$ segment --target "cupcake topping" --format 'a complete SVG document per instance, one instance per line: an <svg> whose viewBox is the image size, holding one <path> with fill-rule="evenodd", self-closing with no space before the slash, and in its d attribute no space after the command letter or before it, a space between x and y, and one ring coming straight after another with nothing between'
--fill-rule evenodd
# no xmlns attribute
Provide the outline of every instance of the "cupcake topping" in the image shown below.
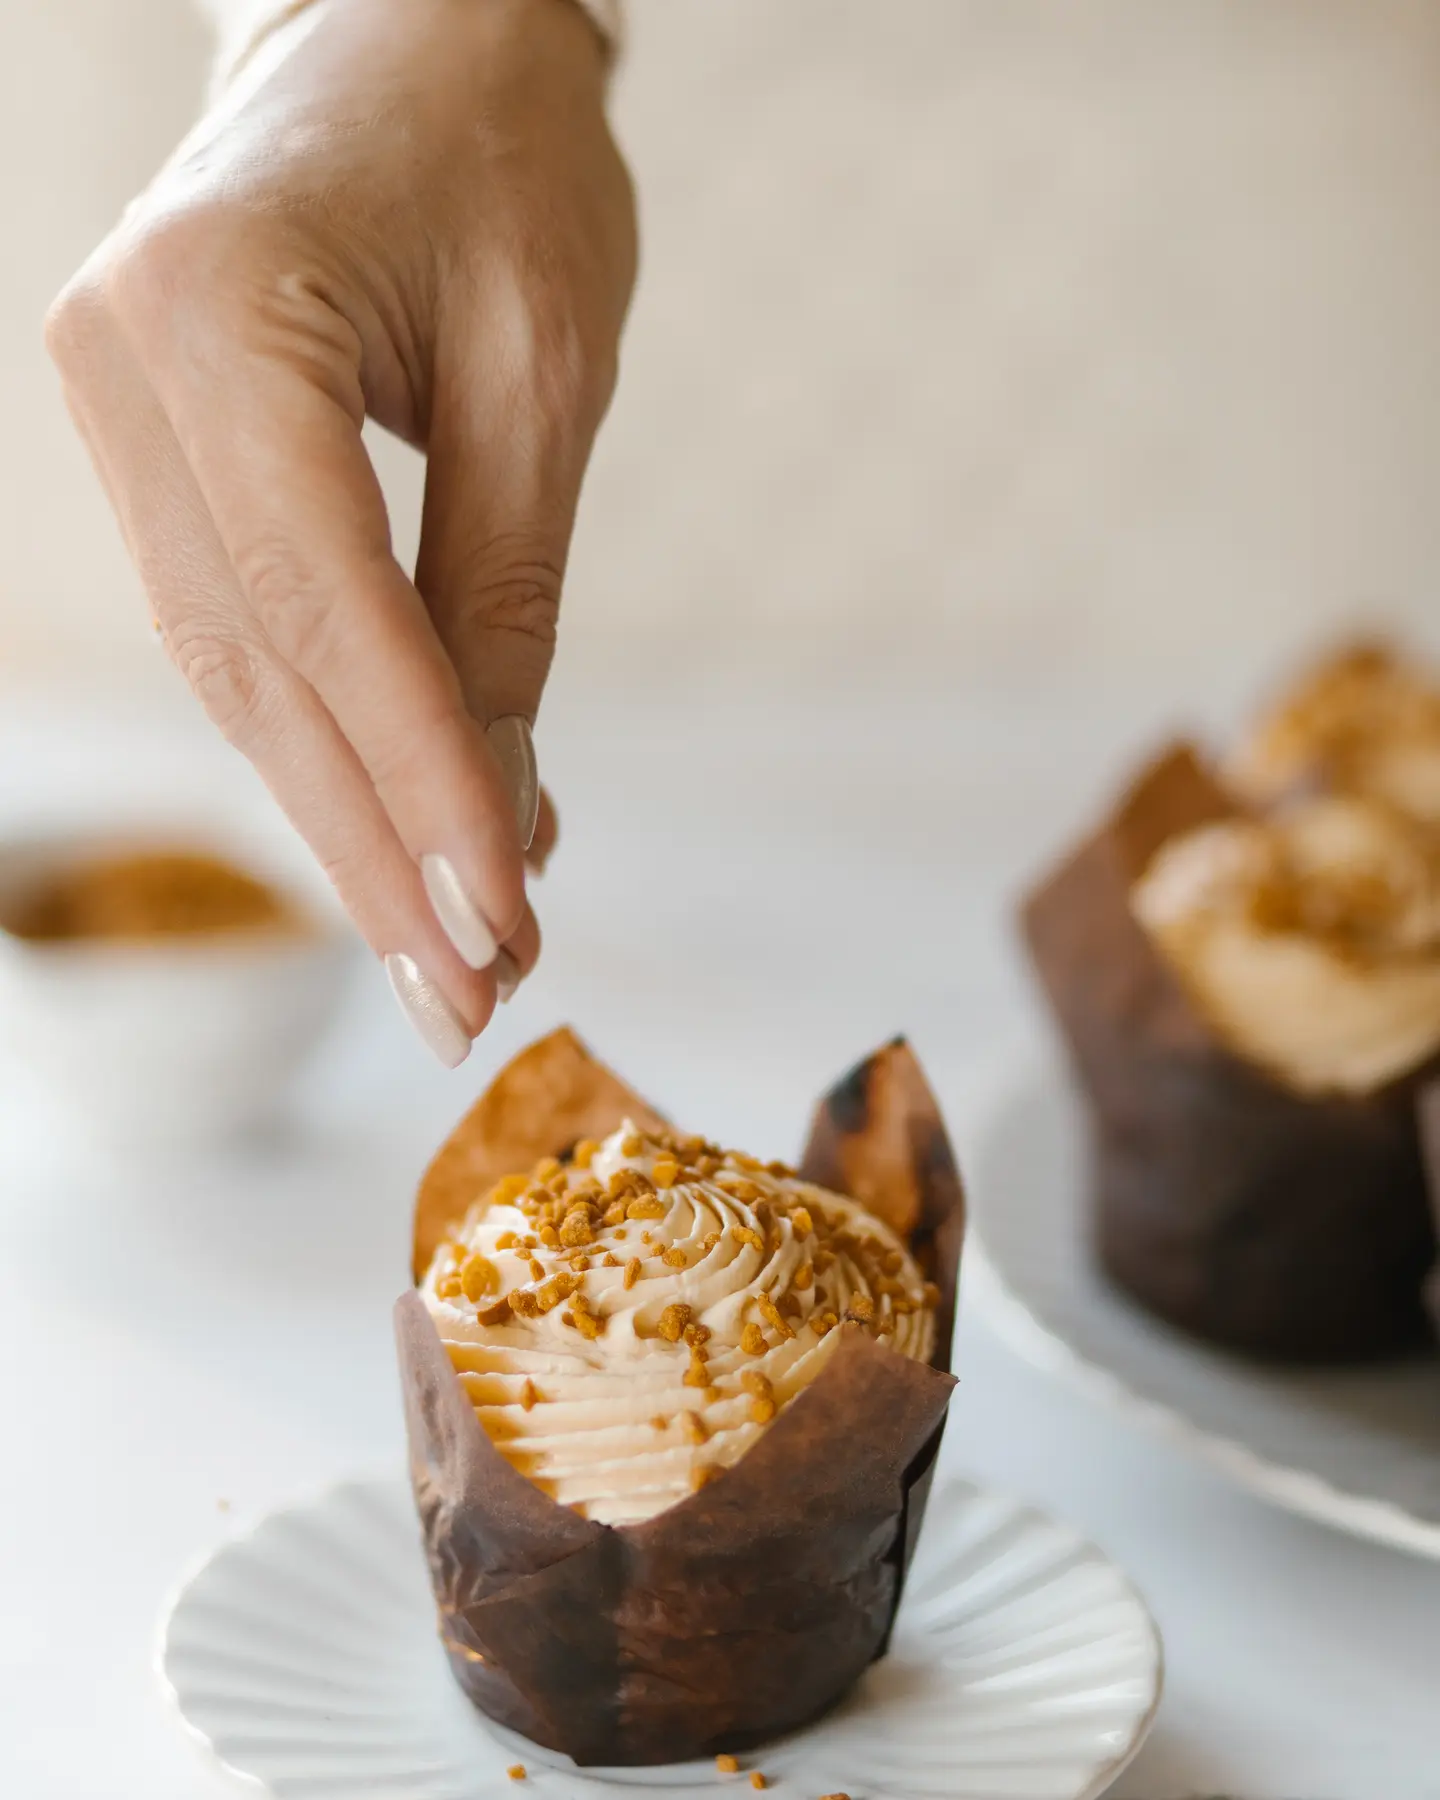
<svg viewBox="0 0 1440 1800"><path fill-rule="evenodd" d="M804 1183L794 1172L690 1138L645 1136L627 1122L602 1144L580 1142L566 1163L551 1159L497 1184L437 1252L421 1289L482 1424L514 1467L585 1517L615 1523L649 1518L732 1464L823 1367L843 1326L865 1330L902 1354L924 1360L933 1348L935 1295L896 1235L855 1202Z"/></svg>
<svg viewBox="0 0 1440 1800"><path fill-rule="evenodd" d="M1380 803L1352 797L1303 800L1264 822L1239 818L1193 831L1164 846L1132 893L1134 912L1195 1002L1236 1052L1262 1065L1302 1093L1366 1093L1406 1074L1440 1050L1440 844L1426 828Z"/></svg>
<svg viewBox="0 0 1440 1800"><path fill-rule="evenodd" d="M1416 662L1401 660L1384 646L1366 644L1332 657L1310 673L1240 746L1225 773L1236 792L1262 806L1298 792L1325 791L1377 799L1430 826L1440 826L1440 677Z"/></svg>

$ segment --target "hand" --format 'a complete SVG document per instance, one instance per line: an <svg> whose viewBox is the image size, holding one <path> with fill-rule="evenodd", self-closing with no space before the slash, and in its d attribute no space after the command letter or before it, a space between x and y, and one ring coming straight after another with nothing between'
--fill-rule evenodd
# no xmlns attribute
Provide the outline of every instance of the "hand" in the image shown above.
<svg viewBox="0 0 1440 1800"><path fill-rule="evenodd" d="M316 0L267 42L55 305L48 333L68 397L146 584L166 646L220 730L249 757L324 866L423 1036L450 1066L462 1061L504 990L534 965L540 937L525 891L523 852L549 850L555 816L540 798L529 733L551 660L561 582L582 474L614 381L618 342L635 270L635 230L630 185L603 118L603 50L582 9L567 0ZM428 453L422 541L414 583L395 561L381 492L360 435L367 414Z"/></svg>

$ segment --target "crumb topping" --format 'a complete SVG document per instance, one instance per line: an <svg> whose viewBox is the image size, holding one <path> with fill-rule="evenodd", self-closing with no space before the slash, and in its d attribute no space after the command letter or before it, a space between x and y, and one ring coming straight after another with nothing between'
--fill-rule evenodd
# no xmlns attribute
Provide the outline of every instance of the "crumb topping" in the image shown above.
<svg viewBox="0 0 1440 1800"><path fill-rule="evenodd" d="M618 1523L652 1516L728 1469L820 1371L844 1329L868 1333L902 1354L924 1359L933 1345L935 1294L895 1235L855 1202L816 1188L783 1164L767 1164L696 1138L644 1133L628 1122L603 1143L579 1142L567 1160L547 1159L526 1174L509 1176L479 1197L437 1252L421 1289L481 1422L512 1464L587 1517ZM641 1225L639 1253L626 1254L625 1233Z"/></svg>

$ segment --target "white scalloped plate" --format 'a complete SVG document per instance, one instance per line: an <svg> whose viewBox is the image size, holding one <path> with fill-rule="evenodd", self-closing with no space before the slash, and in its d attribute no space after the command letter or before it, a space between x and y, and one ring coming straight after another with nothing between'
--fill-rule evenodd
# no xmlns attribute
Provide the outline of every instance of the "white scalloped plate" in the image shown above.
<svg viewBox="0 0 1440 1800"><path fill-rule="evenodd" d="M1096 1270L1087 1244L1086 1131L1083 1105L1055 1055L1032 1050L1018 1061L966 1158L972 1228L966 1251L966 1294L1017 1352L1205 1458L1241 1485L1290 1511L1414 1554L1440 1559L1440 1357L1340 1370L1290 1370L1254 1365L1195 1341L1154 1319L1108 1285Z"/></svg>
<svg viewBox="0 0 1440 1800"><path fill-rule="evenodd" d="M588 1772L487 1725L456 1688L435 1635L433 1606L408 1487L396 1480L341 1484L314 1503L275 1513L210 1556L166 1611L159 1654L160 1679L184 1720L232 1773L252 1777L281 1800L468 1800L535 1791L538 1800L616 1800L617 1793L702 1800L751 1793L743 1778L719 1777L710 1765ZM1158 1702L1163 1664L1155 1626L1122 1572L1073 1533L1010 1501L953 1483L937 1485L889 1657L872 1669L849 1701L819 1725L749 1759L783 1800L808 1800L841 1790L863 1800L1087 1800L1103 1791L1140 1747ZM509 1782L504 1770L518 1759L530 1770L523 1788Z"/></svg>

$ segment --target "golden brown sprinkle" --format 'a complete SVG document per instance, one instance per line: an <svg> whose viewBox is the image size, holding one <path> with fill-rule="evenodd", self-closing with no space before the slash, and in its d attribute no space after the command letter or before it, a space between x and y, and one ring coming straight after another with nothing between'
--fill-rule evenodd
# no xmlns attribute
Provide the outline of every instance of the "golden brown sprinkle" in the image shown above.
<svg viewBox="0 0 1440 1800"><path fill-rule="evenodd" d="M757 1308L761 1315L785 1340L792 1339L796 1335L769 1294L760 1294L756 1301Z"/></svg>
<svg viewBox="0 0 1440 1800"><path fill-rule="evenodd" d="M719 1231L712 1231L704 1236L700 1241L700 1251L702 1256L707 1256L712 1253L722 1240L723 1234Z"/></svg>
<svg viewBox="0 0 1440 1800"><path fill-rule="evenodd" d="M767 1785L767 1779L762 1772L755 1770L749 1774L749 1783L755 1790L764 1790Z"/></svg>
<svg viewBox="0 0 1440 1800"><path fill-rule="evenodd" d="M559 1243L568 1248L581 1248L594 1243L593 1216L588 1208L582 1205L569 1211L566 1215L559 1234Z"/></svg>
<svg viewBox="0 0 1440 1800"><path fill-rule="evenodd" d="M591 1266L591 1258L583 1252L578 1252L570 1258L570 1268L579 1273L588 1272Z"/></svg>
<svg viewBox="0 0 1440 1800"><path fill-rule="evenodd" d="M583 1170L589 1168L599 1147L596 1141L588 1139L582 1139L577 1142L572 1153L572 1162L574 1166Z"/></svg>
<svg viewBox="0 0 1440 1800"><path fill-rule="evenodd" d="M695 1161L695 1174L702 1179L708 1179L714 1176L720 1167L719 1159L712 1154L702 1154Z"/></svg>
<svg viewBox="0 0 1440 1800"><path fill-rule="evenodd" d="M605 1209L603 1216L603 1223L608 1226L622 1225L626 1217L626 1202L622 1199L616 1199L609 1202Z"/></svg>
<svg viewBox="0 0 1440 1800"><path fill-rule="evenodd" d="M519 1241L515 1233L507 1230L496 1238L496 1250L502 1251L514 1248Z"/></svg>
<svg viewBox="0 0 1440 1800"><path fill-rule="evenodd" d="M511 1293L508 1298L511 1309L517 1317L534 1318L539 1316L541 1308L535 1293L529 1290L521 1289Z"/></svg>
<svg viewBox="0 0 1440 1800"><path fill-rule="evenodd" d="M450 1272L437 1280L436 1291L438 1298L445 1300L460 1297L462 1293L462 1285L460 1277Z"/></svg>
<svg viewBox="0 0 1440 1800"><path fill-rule="evenodd" d="M794 1289L802 1292L811 1288L814 1280L814 1271L812 1263L806 1262L798 1266L792 1279Z"/></svg>
<svg viewBox="0 0 1440 1800"><path fill-rule="evenodd" d="M477 1322L489 1326L503 1324L511 1315L511 1297L503 1294L498 1300L488 1307L477 1312Z"/></svg>
<svg viewBox="0 0 1440 1800"><path fill-rule="evenodd" d="M803 1205L797 1205L791 1209L789 1216L791 1224L796 1236L802 1240L810 1235L814 1231L813 1219L809 1209Z"/></svg>
<svg viewBox="0 0 1440 1800"><path fill-rule="evenodd" d="M769 1347L768 1343L760 1326L752 1321L743 1328L741 1336L741 1348L746 1354L758 1356L765 1354Z"/></svg>
<svg viewBox="0 0 1440 1800"><path fill-rule="evenodd" d="M846 1320L863 1324L873 1324L876 1314L874 1303L867 1295L855 1295L850 1300L845 1311Z"/></svg>
<svg viewBox="0 0 1440 1800"><path fill-rule="evenodd" d="M531 1379L527 1378L524 1383L521 1392L521 1402L523 1410L528 1413L538 1402L540 1397Z"/></svg>
<svg viewBox="0 0 1440 1800"><path fill-rule="evenodd" d="M683 1334L685 1343L692 1349L698 1349L708 1342L712 1335L711 1328L697 1322L686 1325Z"/></svg>
<svg viewBox="0 0 1440 1800"><path fill-rule="evenodd" d="M667 1266L677 1270L683 1270L688 1267L688 1259L686 1251L678 1246L673 1246L663 1253L662 1260Z"/></svg>
<svg viewBox="0 0 1440 1800"><path fill-rule="evenodd" d="M768 1397L772 1392L771 1382L762 1372L755 1370L744 1370L741 1375L741 1385L747 1392L760 1397Z"/></svg>
<svg viewBox="0 0 1440 1800"><path fill-rule="evenodd" d="M517 1174L503 1178L493 1189L489 1198L493 1204L502 1205L513 1203L524 1194L528 1185L527 1177Z"/></svg>
<svg viewBox="0 0 1440 1800"><path fill-rule="evenodd" d="M584 1296L576 1293L572 1303L574 1328L587 1340L595 1340L604 1332L604 1321L595 1316Z"/></svg>
<svg viewBox="0 0 1440 1800"><path fill-rule="evenodd" d="M546 1182L553 1176L561 1172L562 1166L559 1160L553 1157L548 1157L541 1160L532 1171L532 1180L542 1183Z"/></svg>
<svg viewBox="0 0 1440 1800"><path fill-rule="evenodd" d="M690 1364L683 1379L683 1384L692 1387L706 1388L711 1384L705 1359L700 1349L692 1349Z"/></svg>
<svg viewBox="0 0 1440 1800"><path fill-rule="evenodd" d="M547 1250L558 1250L560 1246L560 1234L553 1225L542 1225L535 1234Z"/></svg>
<svg viewBox="0 0 1440 1800"><path fill-rule="evenodd" d="M741 1245L748 1245L763 1254L765 1249L765 1241L761 1234L750 1227L742 1226L731 1226L731 1236Z"/></svg>
<svg viewBox="0 0 1440 1800"><path fill-rule="evenodd" d="M632 1289L641 1276L643 1264L640 1258L636 1257L630 1259L625 1265L624 1281L623 1285L626 1290Z"/></svg>
<svg viewBox="0 0 1440 1800"><path fill-rule="evenodd" d="M611 1268L622 1266L618 1258L610 1251L606 1251L601 1266Z"/></svg>
<svg viewBox="0 0 1440 1800"><path fill-rule="evenodd" d="M710 1434L698 1412L686 1410L682 1415L682 1427L689 1442L693 1445L699 1446L708 1441Z"/></svg>
<svg viewBox="0 0 1440 1800"><path fill-rule="evenodd" d="M850 1800L850 1796L843 1792L830 1795L822 1796L820 1800Z"/></svg>
<svg viewBox="0 0 1440 1800"><path fill-rule="evenodd" d="M509 1765L506 1771L508 1778L513 1781L522 1781L526 1779L526 1767L522 1764Z"/></svg>
<svg viewBox="0 0 1440 1800"><path fill-rule="evenodd" d="M758 1397L753 1400L749 1409L749 1416L752 1422L761 1425L766 1425L774 1420L777 1410L776 1402L770 1397Z"/></svg>
<svg viewBox="0 0 1440 1800"><path fill-rule="evenodd" d="M665 1204L654 1194L640 1195L629 1202L626 1211L627 1218L631 1220L658 1220L664 1218L667 1210Z"/></svg>
<svg viewBox="0 0 1440 1800"><path fill-rule="evenodd" d="M716 1756L715 1765L718 1773L730 1774L737 1773L739 1767L737 1758L730 1754L721 1754Z"/></svg>
<svg viewBox="0 0 1440 1800"><path fill-rule="evenodd" d="M664 1415L657 1415L651 1419L650 1423L656 1431L663 1432L668 1429L669 1421Z"/></svg>
<svg viewBox="0 0 1440 1800"><path fill-rule="evenodd" d="M643 1138L635 1133L629 1133L622 1139L620 1148L623 1155L627 1157L632 1157L640 1154L644 1146Z"/></svg>
<svg viewBox="0 0 1440 1800"><path fill-rule="evenodd" d="M628 1234L628 1226L621 1224L614 1228L614 1237L618 1240L624 1240Z"/></svg>
<svg viewBox="0 0 1440 1800"><path fill-rule="evenodd" d="M538 1282L544 1280L545 1270L539 1260L532 1255L529 1259L529 1270L532 1280Z"/></svg>
<svg viewBox="0 0 1440 1800"><path fill-rule="evenodd" d="M677 1303L665 1306L656 1325L660 1337L671 1343L678 1343L685 1334L691 1315L691 1308L687 1305Z"/></svg>
<svg viewBox="0 0 1440 1800"><path fill-rule="evenodd" d="M461 1271L461 1288L465 1298L473 1303L499 1284L499 1275L493 1264L485 1257L477 1253L467 1258Z"/></svg>
<svg viewBox="0 0 1440 1800"><path fill-rule="evenodd" d="M933 1282L925 1282L922 1296L924 1305L932 1308L938 1306L941 1296L939 1287Z"/></svg>
<svg viewBox="0 0 1440 1800"><path fill-rule="evenodd" d="M651 1178L656 1187L663 1190L672 1187L679 1177L679 1165L673 1157L656 1158L651 1170Z"/></svg>

